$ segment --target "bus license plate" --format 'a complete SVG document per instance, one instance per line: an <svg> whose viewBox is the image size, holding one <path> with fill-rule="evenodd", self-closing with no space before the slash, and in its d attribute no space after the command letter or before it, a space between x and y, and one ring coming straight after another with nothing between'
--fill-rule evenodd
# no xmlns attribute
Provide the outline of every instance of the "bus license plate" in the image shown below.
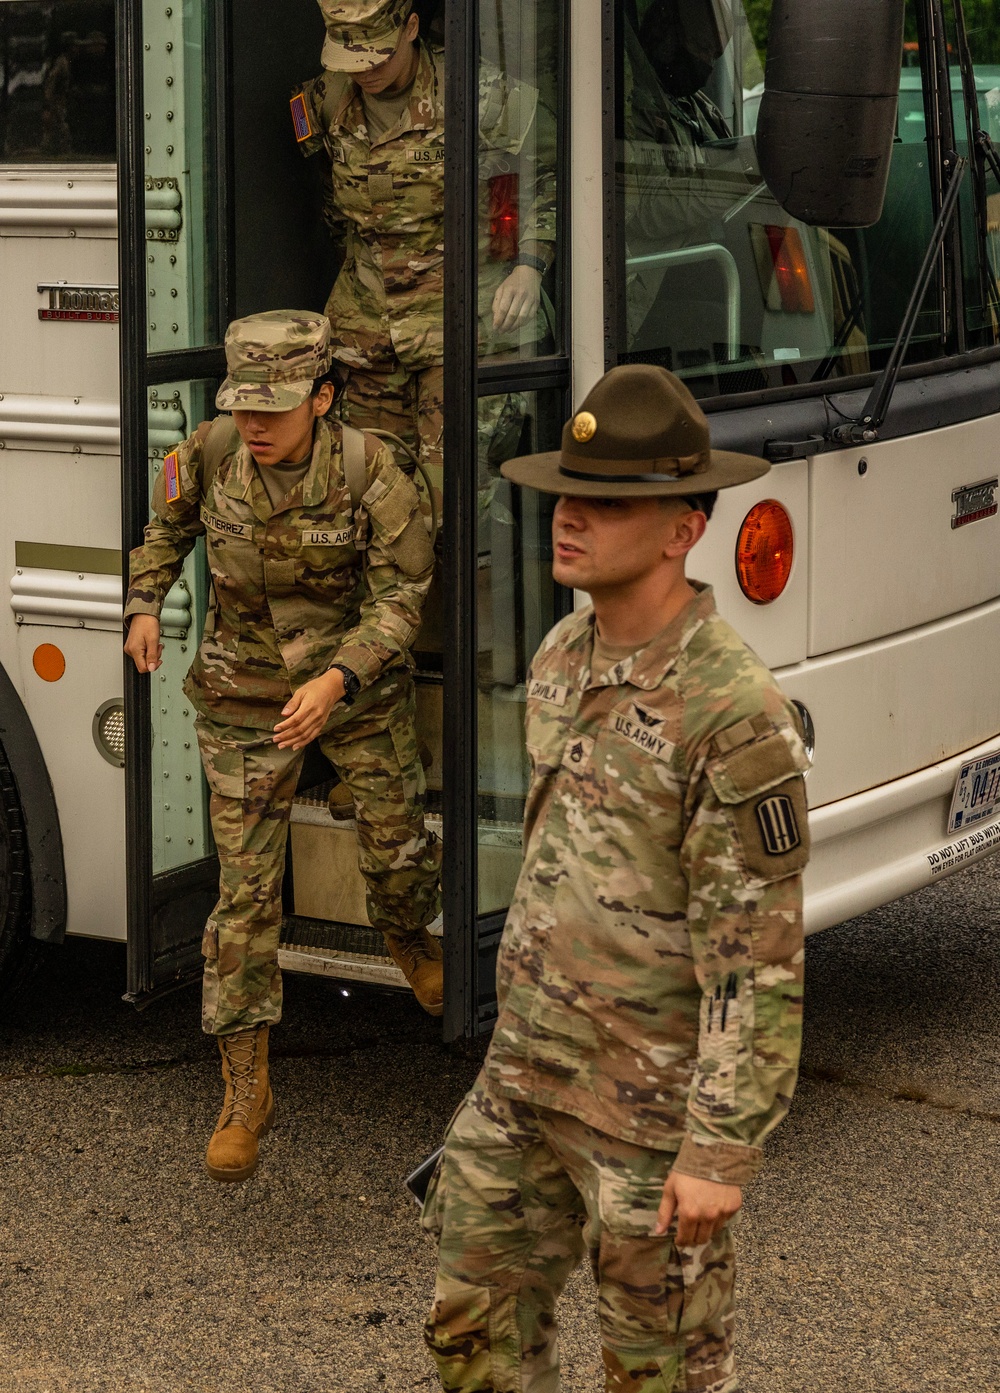
<svg viewBox="0 0 1000 1393"><path fill-rule="evenodd" d="M949 816L948 833L973 827L993 817L1000 806L1000 750L962 766L957 779Z"/></svg>

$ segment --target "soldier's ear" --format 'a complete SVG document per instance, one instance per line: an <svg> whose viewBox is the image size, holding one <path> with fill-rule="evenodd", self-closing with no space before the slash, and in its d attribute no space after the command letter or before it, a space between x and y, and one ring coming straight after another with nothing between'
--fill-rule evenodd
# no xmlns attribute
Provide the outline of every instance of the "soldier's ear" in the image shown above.
<svg viewBox="0 0 1000 1393"><path fill-rule="evenodd" d="M408 17L403 36L408 42L414 42L418 37L420 26L420 18L418 13L415 9Z"/></svg>
<svg viewBox="0 0 1000 1393"><path fill-rule="evenodd" d="M692 510L689 505L680 510L671 511L668 515L672 525L664 546L664 556L673 559L685 556L701 539L707 527L707 520L705 514L698 510Z"/></svg>
<svg viewBox="0 0 1000 1393"><path fill-rule="evenodd" d="M326 415L333 403L335 394L335 388L333 383L329 381L324 381L310 399L313 405L313 409L315 417L321 417Z"/></svg>

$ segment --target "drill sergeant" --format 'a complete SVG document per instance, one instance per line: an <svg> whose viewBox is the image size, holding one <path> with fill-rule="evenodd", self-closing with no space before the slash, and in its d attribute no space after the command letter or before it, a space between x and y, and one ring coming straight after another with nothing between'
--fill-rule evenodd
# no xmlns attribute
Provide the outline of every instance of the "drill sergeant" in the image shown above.
<svg viewBox="0 0 1000 1393"><path fill-rule="evenodd" d="M160 666L159 610L196 538L204 535L213 590L204 633L183 690L198 712L195 731L211 795L211 820L220 861L219 899L204 933L203 1030L218 1037L226 1089L224 1105L206 1157L210 1175L221 1180L244 1180L256 1167L259 1137L272 1125L273 1105L267 1065L269 1027L281 1018L282 988L277 958L287 826L306 744L316 739L352 798L369 915L426 1011L442 1014L442 951L426 927L438 914L440 844L424 831L424 780L414 728L414 697L409 650L432 574L433 554L415 488L380 442L325 419L334 398L328 319L310 312L274 311L235 321L226 334L227 375L215 401L232 415L204 424L167 458L157 479L144 544L131 552L125 650L144 674Z"/></svg>
<svg viewBox="0 0 1000 1393"><path fill-rule="evenodd" d="M419 38L420 21L411 0L319 0L327 29L322 75L306 83L291 103L296 138L307 157L324 149L331 165L326 219L346 254L326 307L333 326L334 356L347 371L342 413L358 428L391 430L418 454L433 483L440 517L442 474L443 390L445 77L443 52ZM510 80L494 66L483 63L480 84L479 334L481 355L517 352L544 339L547 329L540 306L542 279L555 257L555 120L531 85ZM486 460L506 458L504 442L517 443L524 401L504 397L484 399L480 409L481 452Z"/></svg>
<svg viewBox="0 0 1000 1393"><path fill-rule="evenodd" d="M441 1238L438 1277L426 1336L448 1393L482 1393L499 1388L554 1393L559 1384L554 1304L573 1269L587 1252L597 1280L606 1389L622 1393L733 1393L733 1246L729 1222L762 1161L761 1142L786 1114L795 1082L800 1043L803 958L801 883L809 836L802 774L808 765L794 709L765 667L717 613L709 586L685 578L685 556L703 534L717 491L765 474L764 460L710 449L707 420L686 388L662 367L616 367L599 382L564 431L561 452L518 459L502 467L513 482L560 496L553 519L554 579L590 594L592 602L555 626L536 655L528 681L526 732L532 770L524 826L525 858L498 956L499 1017L484 1067L448 1129L443 1159L425 1201L424 1224Z"/></svg>

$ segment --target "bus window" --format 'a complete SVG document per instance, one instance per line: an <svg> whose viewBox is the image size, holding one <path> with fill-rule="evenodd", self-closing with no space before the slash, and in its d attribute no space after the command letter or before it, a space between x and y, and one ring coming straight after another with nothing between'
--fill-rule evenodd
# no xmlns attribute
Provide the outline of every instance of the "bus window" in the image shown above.
<svg viewBox="0 0 1000 1393"><path fill-rule="evenodd" d="M207 571L203 538L184 561L181 576L168 594L161 616L162 665L150 678L152 858L154 876L208 858L214 849L208 814L208 788L204 779L193 726L194 712L182 686L204 626L208 595ZM148 389L149 493L167 456L202 420L214 417L216 380L161 384Z"/></svg>
<svg viewBox="0 0 1000 1393"><path fill-rule="evenodd" d="M561 289L557 256L557 117L562 47L558 41L562 4L551 0L531 6L512 3L483 8L481 17L479 207L479 301L481 358L528 358L563 351L560 336Z"/></svg>
<svg viewBox="0 0 1000 1393"><path fill-rule="evenodd" d="M147 304L146 316L149 353L177 351L220 341L222 328L218 314L219 245L215 234L218 196L212 176L212 142L218 134L208 63L214 40L213 6L191 2L178 7L146 4L144 18L146 265Z"/></svg>
<svg viewBox="0 0 1000 1393"><path fill-rule="evenodd" d="M113 0L57 0L44 3L13 0L0 6L0 161L6 164L114 163L115 159L115 29Z"/></svg>
<svg viewBox="0 0 1000 1393"><path fill-rule="evenodd" d="M894 148L885 207L878 225L863 230L806 227L779 207L761 177L752 140L763 84L770 0L625 0L618 65L620 98L616 168L622 310L618 324L619 361L652 361L674 370L701 397L801 384L881 368L898 330L933 224L919 66L902 72L900 137ZM939 298L931 288L910 347L909 361L934 357L942 351Z"/></svg>
<svg viewBox="0 0 1000 1393"><path fill-rule="evenodd" d="M986 164L978 167L975 149L972 156L973 167L962 188L959 210L962 230L964 299L968 348L987 347L995 344L1000 336L1000 297L996 280L1000 267L1000 183ZM948 5L950 82L957 149L961 155L969 155L969 129L985 132L996 145L1000 140L1000 26L990 10L972 0L966 0L962 7L975 92L967 114L955 6Z"/></svg>
<svg viewBox="0 0 1000 1393"><path fill-rule="evenodd" d="M530 661L559 612L558 588L551 578L551 519L554 497L514 487L499 475L499 465L517 455L558 448L564 412L564 394L559 389L526 393L504 393L480 398L478 547L479 911L483 914L505 908L510 902L520 865L521 833L527 777L527 756L524 748L525 682Z"/></svg>

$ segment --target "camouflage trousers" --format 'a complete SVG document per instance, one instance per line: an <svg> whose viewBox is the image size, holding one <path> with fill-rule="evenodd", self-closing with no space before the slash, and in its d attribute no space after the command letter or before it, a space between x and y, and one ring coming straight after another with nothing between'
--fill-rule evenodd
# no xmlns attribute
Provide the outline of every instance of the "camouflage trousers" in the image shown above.
<svg viewBox="0 0 1000 1393"><path fill-rule="evenodd" d="M424 1332L446 1393L558 1393L559 1371L555 1306L569 1275L587 1253L596 1280L606 1390L623 1393L736 1393L732 1346L734 1307L734 1252L730 1229L700 1247L678 1249L670 1236L652 1236L663 1186L675 1154L648 1150L604 1134L570 1116L499 1097L482 1074L449 1125L443 1159L426 1197L422 1223L440 1242L435 1298Z"/></svg>
<svg viewBox="0 0 1000 1393"><path fill-rule="evenodd" d="M305 752L277 748L267 731L222 725L200 716L195 724L202 761L211 791L210 813L220 864L219 898L204 932L203 1030L221 1035L281 1018L282 986L277 957L282 919L282 891L289 817ZM366 883L368 918L387 938L417 930L432 921L439 911L440 841L425 830L423 817L424 775L418 751L412 677L398 672L386 676L358 698L357 707L337 706L318 743L353 797L360 865Z"/></svg>

